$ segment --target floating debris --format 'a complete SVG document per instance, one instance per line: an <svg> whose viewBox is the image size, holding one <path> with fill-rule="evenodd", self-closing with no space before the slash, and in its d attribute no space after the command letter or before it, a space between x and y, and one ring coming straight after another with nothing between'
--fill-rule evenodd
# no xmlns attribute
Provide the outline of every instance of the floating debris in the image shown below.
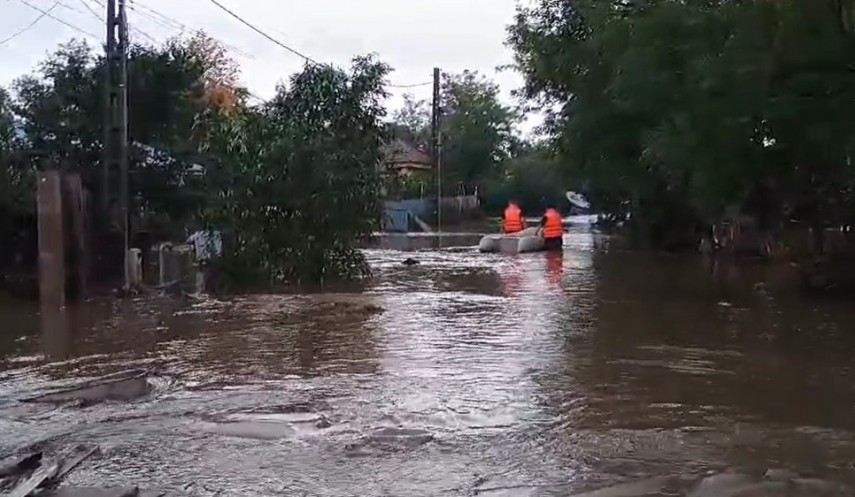
<svg viewBox="0 0 855 497"><path fill-rule="evenodd" d="M7 497L166 497L171 496L178 497L178 494L155 490L142 491L137 487L96 488L92 487L59 487L62 480L79 466L83 461L100 452L97 446L79 445L49 461L44 461L41 452L29 455L16 463L0 468L0 495Z"/></svg>
<svg viewBox="0 0 855 497"><path fill-rule="evenodd" d="M136 370L128 372L103 377L72 388L46 394L22 400L22 402L37 403L50 403L57 404L78 402L82 405L91 405L109 401L131 401L148 395L152 390L152 386L147 379L149 372Z"/></svg>
<svg viewBox="0 0 855 497"><path fill-rule="evenodd" d="M45 463L41 452L29 455L14 465L5 467L0 474L0 490L9 492L4 494L10 497L27 497L39 489L47 489L56 487L60 482L86 459L98 452L98 448L94 447L81 445L76 447L69 452L58 457L54 461Z"/></svg>

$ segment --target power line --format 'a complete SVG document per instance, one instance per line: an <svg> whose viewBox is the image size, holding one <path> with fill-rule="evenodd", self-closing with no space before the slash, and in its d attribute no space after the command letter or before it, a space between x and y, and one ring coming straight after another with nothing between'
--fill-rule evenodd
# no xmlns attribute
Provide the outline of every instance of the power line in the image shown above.
<svg viewBox="0 0 855 497"><path fill-rule="evenodd" d="M52 6L46 11L41 14L29 24L23 28L16 32L10 35L6 38L0 41L0 45L4 45L15 38L19 36L33 27L40 21L45 17L50 14L50 12L58 6L58 2L54 2Z"/></svg>
<svg viewBox="0 0 855 497"><path fill-rule="evenodd" d="M89 14L91 15L100 22L104 22L103 18L84 0L78 0L85 7L88 12L86 12L76 7L74 7L62 1L57 0L57 4L69 10L82 14ZM139 34L150 40L154 44L160 43L155 38L146 32L139 28L131 27L135 33ZM100 4L101 5L106 8L106 5Z"/></svg>
<svg viewBox="0 0 855 497"><path fill-rule="evenodd" d="M58 0L58 4L68 9L81 14L85 14L89 13L99 21L103 23L103 18L84 0L79 0L80 3L86 8L87 12ZM129 26L130 29L146 38L156 45L159 41L143 30L133 26Z"/></svg>
<svg viewBox="0 0 855 497"><path fill-rule="evenodd" d="M57 1L58 5L68 10L81 14L85 15L88 13L83 10L77 7L75 7L66 3L62 1ZM99 20L100 22L100 18L98 18Z"/></svg>
<svg viewBox="0 0 855 497"><path fill-rule="evenodd" d="M86 0L79 0L80 3L94 16L100 21L104 21L100 14L93 9Z"/></svg>
<svg viewBox="0 0 855 497"><path fill-rule="evenodd" d="M183 31L188 30L192 31L188 26L181 22L167 16L154 9L134 0L129 0L129 7L141 14L151 19L167 29L175 29Z"/></svg>
<svg viewBox="0 0 855 497"><path fill-rule="evenodd" d="M288 51L302 58L306 61L319 66L320 64L308 56L286 45L244 19L223 5L217 0L209 0L215 5L225 12L264 37Z"/></svg>
<svg viewBox="0 0 855 497"><path fill-rule="evenodd" d="M104 19L84 0L78 0L86 9L90 15L91 15L100 22L104 22ZM129 26L135 33L141 35L149 40L154 44L158 44L160 42L145 31L139 28L133 26ZM81 14L86 14L88 13L61 1L57 0L58 4L68 9Z"/></svg>
<svg viewBox="0 0 855 497"><path fill-rule="evenodd" d="M286 45L238 15L223 5L217 0L209 0L215 5L242 23L263 36L269 40L290 52L316 65L320 65L317 61L306 55ZM413 88L431 85L434 83L432 82L423 82L425 83L407 84L389 84L388 87L395 88Z"/></svg>
<svg viewBox="0 0 855 497"><path fill-rule="evenodd" d="M99 39L99 36L95 35L72 24L50 13L50 11L34 5L27 0L19 0L20 2L33 9L40 12L46 16L72 29L90 37L97 39Z"/></svg>
<svg viewBox="0 0 855 497"><path fill-rule="evenodd" d="M176 30L183 34L184 29L168 23L144 11L137 8L132 4L128 4L127 7L130 10L138 14L147 18L162 28L169 30Z"/></svg>
<svg viewBox="0 0 855 497"><path fill-rule="evenodd" d="M137 1L131 0L128 8L151 20L160 26L170 30L178 31L182 35L185 31L196 32L201 31L185 24ZM217 40L228 50L242 57L255 60L255 56L236 46Z"/></svg>
<svg viewBox="0 0 855 497"><path fill-rule="evenodd" d="M88 13L100 22L104 22L103 18L84 0L78 0L85 7L88 12L85 12L78 8L72 6L59 0L56 2L61 6L65 8L84 15ZM159 43L159 41L145 31L139 28L133 26L129 26L130 29L137 34L141 35L149 40L155 45Z"/></svg>
<svg viewBox="0 0 855 497"><path fill-rule="evenodd" d="M154 44L156 45L160 43L158 40L151 35L144 31L129 24L129 28L134 32L143 36L149 40Z"/></svg>
<svg viewBox="0 0 855 497"><path fill-rule="evenodd" d="M180 30L180 32L189 31L198 31L177 20L141 3L137 0L129 0L129 8L168 29ZM316 60L286 45L226 7L217 0L209 0L216 6L240 22L275 44L313 64L320 65ZM431 81L413 84L389 84L388 87L406 89L427 86L433 84ZM228 49L247 58L256 59L253 55L237 47L220 42ZM150 35L142 32L148 38L155 41ZM92 0L99 3L103 0Z"/></svg>
<svg viewBox="0 0 855 497"><path fill-rule="evenodd" d="M423 82L425 83L407 84L391 84L387 85L388 87L395 88L404 88L402 89L421 87L430 85L434 84L431 82Z"/></svg>

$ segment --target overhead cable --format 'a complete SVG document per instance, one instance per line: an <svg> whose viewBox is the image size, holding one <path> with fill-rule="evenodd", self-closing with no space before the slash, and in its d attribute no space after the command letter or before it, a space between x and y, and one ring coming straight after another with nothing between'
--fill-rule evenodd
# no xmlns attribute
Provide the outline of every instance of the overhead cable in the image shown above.
<svg viewBox="0 0 855 497"><path fill-rule="evenodd" d="M43 12L30 23L18 31L1 40L0 41L0 45L3 45L16 38L32 28L40 21L45 17L49 15L52 10L58 6L59 2L54 2L50 8Z"/></svg>
<svg viewBox="0 0 855 497"><path fill-rule="evenodd" d="M87 36L91 37L95 39L100 39L100 37L92 33L78 27L66 21L61 18L54 15L48 10L46 10L33 4L27 0L18 0L23 4L37 11L41 12L45 16L50 18L70 28Z"/></svg>

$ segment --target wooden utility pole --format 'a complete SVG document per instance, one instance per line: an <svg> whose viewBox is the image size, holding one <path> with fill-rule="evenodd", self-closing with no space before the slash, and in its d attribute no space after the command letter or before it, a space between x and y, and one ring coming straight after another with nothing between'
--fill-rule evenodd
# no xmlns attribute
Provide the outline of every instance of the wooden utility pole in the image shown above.
<svg viewBox="0 0 855 497"><path fill-rule="evenodd" d="M103 201L106 210L110 207L113 198L111 194L112 186L111 176L117 173L119 177L119 197L118 202L123 240L122 246L124 251L120 259L123 263L124 289L129 289L128 255L130 246L129 205L128 122L128 34L126 10L126 0L106 0L107 16L107 27L105 77L106 97L104 158Z"/></svg>
<svg viewBox="0 0 855 497"><path fill-rule="evenodd" d="M436 202L437 210L437 230L440 234L442 230L442 208L441 204L442 196L441 148L440 137L441 108L440 81L440 68L434 68L433 73L433 91L432 108L431 125L432 157L433 165L435 170L437 186L437 198Z"/></svg>

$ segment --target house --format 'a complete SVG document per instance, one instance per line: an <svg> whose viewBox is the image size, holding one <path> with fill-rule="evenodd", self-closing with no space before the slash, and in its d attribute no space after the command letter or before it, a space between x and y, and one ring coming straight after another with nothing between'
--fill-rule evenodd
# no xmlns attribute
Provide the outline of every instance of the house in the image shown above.
<svg viewBox="0 0 855 497"><path fill-rule="evenodd" d="M384 159L383 164L384 172L394 173L400 177L409 177L419 174L425 175L430 173L433 169L433 164L430 155L417 147L397 137L384 147Z"/></svg>

